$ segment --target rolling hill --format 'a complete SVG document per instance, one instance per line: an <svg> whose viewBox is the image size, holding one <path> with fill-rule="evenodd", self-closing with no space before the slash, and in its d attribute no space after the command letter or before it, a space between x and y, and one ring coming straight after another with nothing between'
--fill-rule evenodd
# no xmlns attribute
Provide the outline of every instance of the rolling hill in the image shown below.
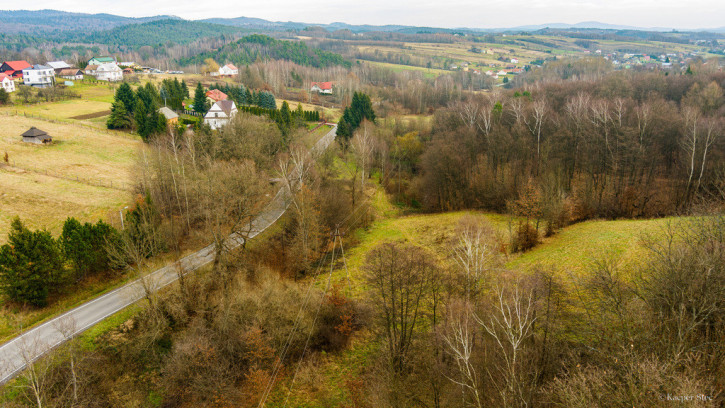
<svg viewBox="0 0 725 408"><path fill-rule="evenodd" d="M135 24L164 19L180 19L173 16L155 16L139 18L126 17L109 14L97 14L75 13L53 10L40 10L36 11L24 10L0 10L0 32L9 33L16 33L37 34L51 32L78 31L90 31L105 30L128 24Z"/></svg>

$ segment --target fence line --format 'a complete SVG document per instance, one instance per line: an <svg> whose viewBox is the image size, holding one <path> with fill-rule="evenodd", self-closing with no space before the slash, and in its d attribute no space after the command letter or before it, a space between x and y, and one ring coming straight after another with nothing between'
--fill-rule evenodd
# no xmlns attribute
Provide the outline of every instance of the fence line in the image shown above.
<svg viewBox="0 0 725 408"><path fill-rule="evenodd" d="M46 169L42 170L35 169L23 166L18 166L15 160L10 159L8 163L1 163L0 167L7 166L16 168L21 170L51 177L93 186L131 192L133 190L130 184L118 181L89 178L65 175L61 173Z"/></svg>
<svg viewBox="0 0 725 408"><path fill-rule="evenodd" d="M99 132L102 132L111 135L118 135L119 132L115 132L105 128L91 126L71 119L56 118L34 114L26 112L21 112L16 109L15 112L9 111L0 111L0 114L10 117L17 116L22 116L27 118L36 119L52 123L69 125L78 127L85 128ZM126 134L123 131L119 133Z"/></svg>

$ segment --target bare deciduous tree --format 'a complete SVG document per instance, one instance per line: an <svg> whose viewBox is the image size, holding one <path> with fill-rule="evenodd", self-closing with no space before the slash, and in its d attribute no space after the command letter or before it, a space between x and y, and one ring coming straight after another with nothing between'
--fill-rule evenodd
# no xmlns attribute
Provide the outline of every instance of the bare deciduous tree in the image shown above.
<svg viewBox="0 0 725 408"><path fill-rule="evenodd" d="M536 319L534 308L533 292L522 287L521 282L517 280L507 287L497 286L494 290L495 297L492 311L487 316L473 315L476 320L494 341L504 363L495 369L487 369L491 381L497 385L503 406L527 406L529 401L528 393L532 384L529 379L531 367L524 367L522 359L525 350L525 343L533 334L533 326Z"/></svg>
<svg viewBox="0 0 725 408"><path fill-rule="evenodd" d="M403 375L407 369L409 354L417 329L425 312L423 308L437 269L429 260L429 255L419 248L411 245L391 243L387 243L379 246L368 255L365 266L366 277L371 289L371 299L376 307L382 333L385 339L391 370L398 375Z"/></svg>
<svg viewBox="0 0 725 408"><path fill-rule="evenodd" d="M464 218L461 222L457 245L453 248L454 258L462 274L464 291L466 297L469 301L477 296L482 285L485 285L487 277L488 270L496 264L496 259L495 239L493 231L489 226L474 218Z"/></svg>
<svg viewBox="0 0 725 408"><path fill-rule="evenodd" d="M456 363L456 367L460 378L446 377L451 381L461 387L464 398L467 393L471 394L476 407L482 408L482 399L479 392L479 380L477 370L473 360L475 333L473 313L470 304L466 302L461 302L449 305L449 312L447 320L447 324L442 336L447 351Z"/></svg>

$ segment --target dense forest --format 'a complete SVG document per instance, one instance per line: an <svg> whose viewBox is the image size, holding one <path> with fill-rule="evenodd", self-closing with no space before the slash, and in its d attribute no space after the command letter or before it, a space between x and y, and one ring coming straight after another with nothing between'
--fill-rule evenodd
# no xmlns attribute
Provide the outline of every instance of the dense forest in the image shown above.
<svg viewBox="0 0 725 408"><path fill-rule="evenodd" d="M314 48L308 47L306 43L299 41L289 41L279 40L263 35L253 34L231 43L227 44L216 50L199 54L191 58L181 59L178 63L183 66L203 63L205 59L212 58L231 62L238 65L248 65L259 60L280 59L288 60L300 65L316 67L326 67L338 65L350 67L351 63L340 55Z"/></svg>
<svg viewBox="0 0 725 408"><path fill-rule="evenodd" d="M59 40L63 42L80 43L86 43L91 44L95 43L119 47L119 49L129 48L134 49L144 46L151 46L159 44L167 45L172 44L184 44L207 37L218 37L225 35L241 34L245 30L238 28L200 22L175 19L165 19L139 24L126 25L109 30L86 33L79 33L69 34Z"/></svg>

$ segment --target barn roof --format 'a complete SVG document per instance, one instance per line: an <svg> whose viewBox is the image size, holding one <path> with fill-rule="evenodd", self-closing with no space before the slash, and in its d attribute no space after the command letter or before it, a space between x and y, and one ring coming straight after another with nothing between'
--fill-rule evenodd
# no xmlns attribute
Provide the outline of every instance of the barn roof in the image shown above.
<svg viewBox="0 0 725 408"><path fill-rule="evenodd" d="M64 61L51 61L53 62L49 62L46 64L54 69L65 69L70 68L70 65L68 64Z"/></svg>
<svg viewBox="0 0 725 408"><path fill-rule="evenodd" d="M93 60L104 63L115 62L114 58L108 56L105 56L101 57L95 57L90 60Z"/></svg>
<svg viewBox="0 0 725 408"><path fill-rule="evenodd" d="M206 96L218 102L219 101L225 100L229 97L226 94L221 91L217 89L213 89L206 92Z"/></svg>
<svg viewBox="0 0 725 408"><path fill-rule="evenodd" d="M27 61L22 60L20 61L5 61L5 64L15 71L20 71L31 66Z"/></svg>
<svg viewBox="0 0 725 408"><path fill-rule="evenodd" d="M48 136L47 132L41 130L36 128L37 127L31 127L29 130L22 134L23 137L35 137Z"/></svg>
<svg viewBox="0 0 725 408"><path fill-rule="evenodd" d="M66 69L62 69L59 73L60 76L71 76L82 75L82 71L80 69L74 68L68 68Z"/></svg>
<svg viewBox="0 0 725 408"><path fill-rule="evenodd" d="M312 82L311 86L313 87L316 85L322 90L331 90L332 88L332 82Z"/></svg>
<svg viewBox="0 0 725 408"><path fill-rule="evenodd" d="M179 115L177 114L172 110L167 107L163 107L159 109L159 111L167 120L171 120L179 117Z"/></svg>

